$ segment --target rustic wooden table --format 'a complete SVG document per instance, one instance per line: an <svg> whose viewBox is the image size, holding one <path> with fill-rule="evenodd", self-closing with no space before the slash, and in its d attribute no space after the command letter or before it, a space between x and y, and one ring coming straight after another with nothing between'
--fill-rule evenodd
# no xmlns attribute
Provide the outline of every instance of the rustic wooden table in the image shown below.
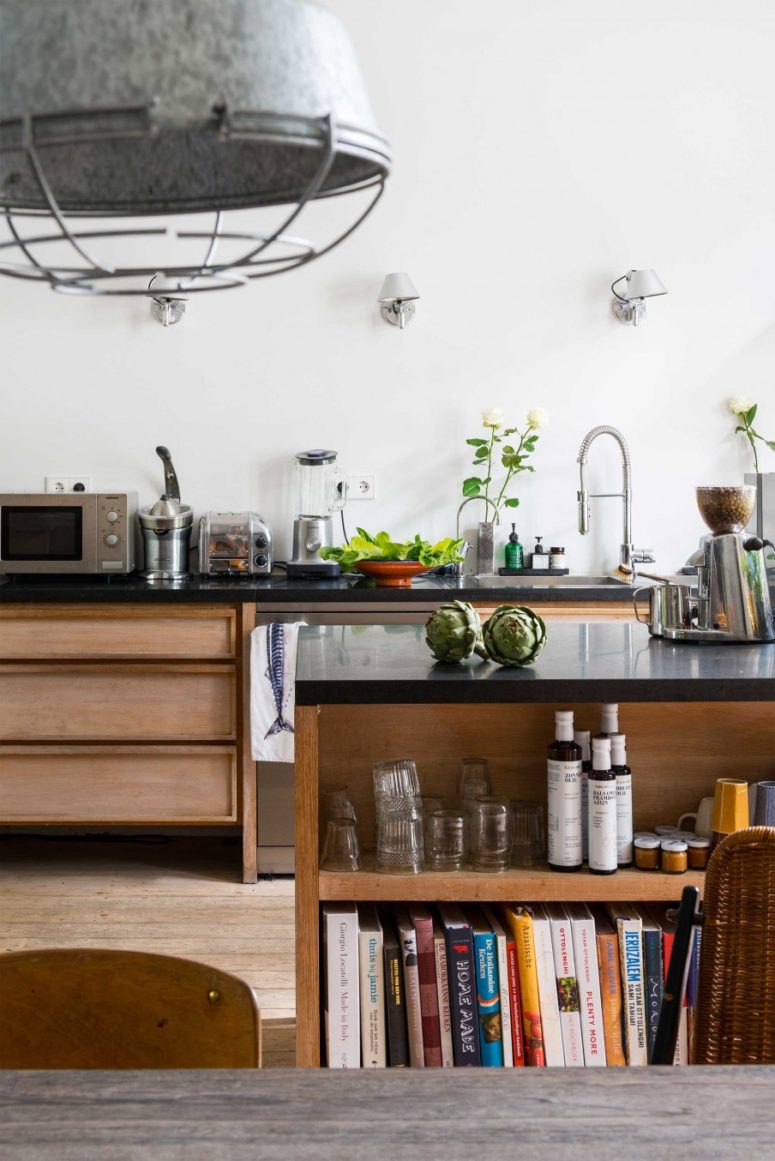
<svg viewBox="0 0 775 1161"><path fill-rule="evenodd" d="M0 1153L5 1161L238 1161L363 1161L437 1161L522 1157L535 1161L555 1161L560 1156L618 1161L623 1157L663 1157L709 1161L738 1161L742 1156L771 1161L775 1156L775 1068L698 1068L498 1071L494 1070L333 1072L321 1070L96 1073L80 1072L0 1072Z"/></svg>

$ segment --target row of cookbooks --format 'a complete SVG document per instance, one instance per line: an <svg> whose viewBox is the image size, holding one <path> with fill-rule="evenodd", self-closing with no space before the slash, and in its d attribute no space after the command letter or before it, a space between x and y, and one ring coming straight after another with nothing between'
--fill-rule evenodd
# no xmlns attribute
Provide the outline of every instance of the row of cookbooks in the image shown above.
<svg viewBox="0 0 775 1161"><path fill-rule="evenodd" d="M649 1064L676 926L664 905L558 903L479 905L324 904L322 909L323 1001L327 1063L330 1068L494 1066L616 1066ZM689 1064L700 945L697 930L690 960L686 995L681 1013L675 1064Z"/></svg>

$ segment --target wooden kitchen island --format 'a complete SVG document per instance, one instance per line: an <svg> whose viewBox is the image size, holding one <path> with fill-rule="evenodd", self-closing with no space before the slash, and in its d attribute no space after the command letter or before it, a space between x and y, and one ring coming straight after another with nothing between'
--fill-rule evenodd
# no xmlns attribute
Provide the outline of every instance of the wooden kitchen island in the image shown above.
<svg viewBox="0 0 775 1161"><path fill-rule="evenodd" d="M718 776L758 781L775 776L775 646L689 646L650 638L645 627L634 624L558 624L551 625L545 649L532 668L506 669L475 659L463 665L435 665L418 626L310 627L301 631L297 678L296 877L297 1065L321 1064L320 906L327 901L662 901L676 900L687 882L702 887L703 872L675 875L627 868L611 876L553 873L547 868L513 869L493 876L467 871L397 876L376 873L371 851L374 822L372 766L375 761L409 757L417 762L422 792L454 799L461 758L481 755L489 758L494 794L504 800L517 797L546 800L546 746L553 737L554 708L573 707L578 728L597 728L600 702L620 702L620 726L628 738L628 761L632 768L635 830L673 822L711 792ZM346 783L357 812L360 840L366 851L361 872L339 873L319 871L319 790L327 782Z"/></svg>

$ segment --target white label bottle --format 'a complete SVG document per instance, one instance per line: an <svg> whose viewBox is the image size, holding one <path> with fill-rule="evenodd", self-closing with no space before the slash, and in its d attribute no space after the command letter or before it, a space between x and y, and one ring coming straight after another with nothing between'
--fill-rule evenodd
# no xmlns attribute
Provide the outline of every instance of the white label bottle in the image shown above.
<svg viewBox="0 0 775 1161"><path fill-rule="evenodd" d="M588 777L592 767L590 745L590 730L574 730L574 741L580 746L582 755L581 796L582 826L582 858L585 863L588 858Z"/></svg>
<svg viewBox="0 0 775 1161"><path fill-rule="evenodd" d="M552 870L564 872L578 871L582 866L581 780L582 768L581 748L574 740L573 711L555 711L555 740L548 749L547 775L548 805L548 862Z"/></svg>
<svg viewBox="0 0 775 1161"><path fill-rule="evenodd" d="M589 856L588 863L590 872L600 874L611 874L617 870L617 806L616 775L611 768L611 746L609 738L594 738L592 742L592 770L589 776Z"/></svg>
<svg viewBox="0 0 775 1161"><path fill-rule="evenodd" d="M627 764L626 745L626 736L618 732L611 737L611 765L616 777L617 803L617 858L619 866L631 866L634 858L633 833L632 784L631 769Z"/></svg>

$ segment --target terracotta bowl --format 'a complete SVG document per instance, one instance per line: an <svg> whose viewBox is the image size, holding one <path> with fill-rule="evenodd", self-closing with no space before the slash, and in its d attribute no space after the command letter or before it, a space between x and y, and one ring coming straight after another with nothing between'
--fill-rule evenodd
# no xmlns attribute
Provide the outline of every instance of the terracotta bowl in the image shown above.
<svg viewBox="0 0 775 1161"><path fill-rule="evenodd" d="M413 578L428 571L428 567L414 561L360 561L355 566L356 570L367 576L374 578L378 587L410 587Z"/></svg>

